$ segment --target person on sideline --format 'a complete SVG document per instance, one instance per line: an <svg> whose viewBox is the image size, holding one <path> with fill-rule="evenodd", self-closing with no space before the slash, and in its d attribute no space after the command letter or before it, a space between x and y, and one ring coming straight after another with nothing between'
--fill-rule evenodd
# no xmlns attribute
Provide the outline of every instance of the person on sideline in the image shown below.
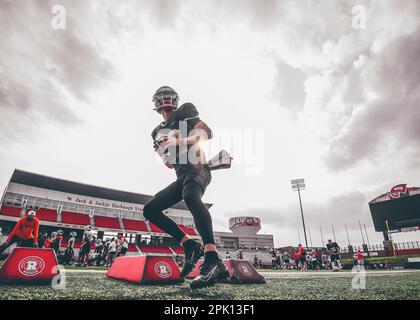
<svg viewBox="0 0 420 320"><path fill-rule="evenodd" d="M20 247L38 247L39 221L36 217L36 211L29 211L27 216L23 217L19 220L10 234L6 240L0 247L0 255L10 246L15 243Z"/></svg>

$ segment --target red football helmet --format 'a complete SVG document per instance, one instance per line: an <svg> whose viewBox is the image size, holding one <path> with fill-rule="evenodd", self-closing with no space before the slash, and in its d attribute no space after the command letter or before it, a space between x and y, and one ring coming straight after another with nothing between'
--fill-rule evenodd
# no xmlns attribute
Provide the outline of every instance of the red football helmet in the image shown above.
<svg viewBox="0 0 420 320"><path fill-rule="evenodd" d="M154 110L155 110L160 113L163 110L168 111L172 111L177 109L178 105L179 97L176 91L170 87L168 86L162 86L157 90L153 96L153 101L155 106Z"/></svg>

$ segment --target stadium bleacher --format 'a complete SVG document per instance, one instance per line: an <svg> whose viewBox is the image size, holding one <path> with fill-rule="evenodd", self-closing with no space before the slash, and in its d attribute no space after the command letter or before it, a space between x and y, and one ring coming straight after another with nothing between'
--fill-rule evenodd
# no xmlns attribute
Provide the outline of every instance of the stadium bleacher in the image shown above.
<svg viewBox="0 0 420 320"><path fill-rule="evenodd" d="M36 216L39 220L44 221L57 222L57 211L52 209L48 209L42 208L38 210Z"/></svg>
<svg viewBox="0 0 420 320"><path fill-rule="evenodd" d="M94 227L118 230L120 231L149 232L148 223L151 232L164 233L161 229L152 223L141 220L122 218L122 225L125 229L121 231L121 225L118 217L112 217L93 215ZM182 246L164 246L144 244L137 247L134 243L130 243L127 252L132 255L141 253L146 254L184 254L184 250ZM91 224L89 215L80 213L62 211L61 216L61 222L65 224L86 226ZM253 262L256 255L263 265L271 265L271 254L267 251L243 250L243 259ZM46 221L57 222L57 214L56 210L42 208L38 210L37 216L42 221ZM21 207L3 206L0 211L0 214L12 217L20 217ZM236 258L236 249L220 248L219 253L221 258L225 258L226 252L229 252L231 257ZM198 235L196 229L180 224L178 225L186 234L195 236ZM76 253L84 242L77 241L74 246ZM68 242L63 240L60 248L66 248ZM95 249L95 244L92 244L91 249Z"/></svg>
<svg viewBox="0 0 420 320"><path fill-rule="evenodd" d="M272 257L270 253L268 252L254 252L252 258L253 259L255 255L256 254L257 254L257 258L260 259L262 264L267 265L271 265L272 261Z"/></svg>
<svg viewBox="0 0 420 320"><path fill-rule="evenodd" d="M110 217L95 215L93 218L95 227L105 228L110 229L121 229L119 221L117 217Z"/></svg>
<svg viewBox="0 0 420 320"><path fill-rule="evenodd" d="M181 224L179 226L181 229L182 230L188 235L195 235L193 236L197 235L197 233L195 229L193 228L189 228Z"/></svg>
<svg viewBox="0 0 420 320"><path fill-rule="evenodd" d="M149 245L142 245L138 248L144 253L160 253L169 254L173 254L172 249L171 251L170 247L165 246Z"/></svg>
<svg viewBox="0 0 420 320"><path fill-rule="evenodd" d="M57 211L55 210L42 208L37 211L37 218L42 221L57 222ZM20 217L21 208L19 207L7 206L3 206L1 209L0 213L3 215L11 217Z"/></svg>
<svg viewBox="0 0 420 320"><path fill-rule="evenodd" d="M158 227L152 223L149 223L150 227L152 232L160 233L164 233L164 231L163 231Z"/></svg>
<svg viewBox="0 0 420 320"><path fill-rule="evenodd" d="M138 220L128 219L123 218L123 223L124 227L126 230L137 231L143 231L147 232L148 230L147 226L145 222L145 221Z"/></svg>
<svg viewBox="0 0 420 320"><path fill-rule="evenodd" d="M94 223L94 227L125 231L144 232L150 232L146 222L142 220L129 219L123 218L122 220L123 230L121 230L120 222L117 217L111 217L96 215L93 216ZM61 223L65 224L86 226L91 224L89 215L80 213L64 211L61 214ZM57 211L55 210L42 208L37 211L37 216L41 221L58 222L57 217ZM1 209L0 214L12 217L20 217L21 207L3 206ZM197 231L193 228L180 224L179 226L186 234L194 236L198 235ZM163 234L165 232L152 223L149 223L150 231Z"/></svg>
<svg viewBox="0 0 420 320"><path fill-rule="evenodd" d="M261 262L262 265L271 265L272 261L271 253L267 252L259 251L246 250L242 250L243 258L244 260L248 260L253 264L255 255L257 255L257 257ZM221 258L225 258L226 254L227 251L231 257L237 259L236 254L237 250L235 249L220 248L219 250L219 254Z"/></svg>
<svg viewBox="0 0 420 320"><path fill-rule="evenodd" d="M2 206L0 213L1 214L6 216L15 217L20 217L21 208L19 207L6 206Z"/></svg>
<svg viewBox="0 0 420 320"><path fill-rule="evenodd" d="M94 215L93 217L94 227L100 228L117 230L121 232L149 232L164 233L161 229L152 223L142 220L122 218L121 223L117 217ZM127 251L127 255L148 254L163 254L172 255L177 254L181 255L185 253L182 246L169 246L146 244L141 245L137 247L134 243L129 243ZM91 218L86 214L64 211L61 214L61 222L64 224L85 226L91 224ZM253 263L255 254L263 265L271 265L271 256L269 252L250 250L243 250L243 258ZM37 211L37 216L41 221L58 222L57 217L57 210L42 208ZM1 215L18 218L20 217L21 208L12 206L3 206L0 211ZM236 249L220 248L219 252L220 258L225 258L226 252L229 252L232 258L236 258ZM188 235L197 236L198 234L195 228L189 227L179 223L179 227ZM76 241L74 245L75 256L77 257L81 246L83 245L83 241ZM63 240L61 244L61 250L67 247L69 241ZM97 248L93 242L90 250Z"/></svg>
<svg viewBox="0 0 420 320"><path fill-rule="evenodd" d="M66 212L64 211L63 210L61 219L62 223L76 225L90 225L90 219L89 215L78 213L70 212Z"/></svg>

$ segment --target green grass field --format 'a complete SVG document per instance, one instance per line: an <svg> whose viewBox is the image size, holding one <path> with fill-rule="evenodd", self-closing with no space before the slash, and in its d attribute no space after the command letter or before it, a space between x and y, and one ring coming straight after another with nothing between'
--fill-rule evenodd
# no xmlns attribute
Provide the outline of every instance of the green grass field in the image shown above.
<svg viewBox="0 0 420 320"><path fill-rule="evenodd" d="M275 272L263 273L267 280L267 284L249 285L218 284L210 288L194 291L189 288L188 281L182 284L161 286L153 285L142 285L127 283L107 278L103 272L73 272L69 271L66 275L66 288L62 290L55 290L48 286L0 285L0 300L11 299L41 299L45 300L58 299L172 299L176 300L199 299L220 299L224 300L255 299L292 299L301 300L312 299L319 300L342 299L362 300L369 299L379 300L386 299L420 299L420 272L416 271L389 271L385 272L381 271L366 272L366 290L358 290L352 289L351 284L353 275L349 272L334 273L330 272Z"/></svg>

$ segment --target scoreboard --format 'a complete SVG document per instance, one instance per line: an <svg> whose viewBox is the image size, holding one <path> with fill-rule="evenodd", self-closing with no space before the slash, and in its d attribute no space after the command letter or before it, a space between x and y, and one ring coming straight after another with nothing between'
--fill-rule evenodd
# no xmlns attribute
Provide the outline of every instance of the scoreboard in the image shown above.
<svg viewBox="0 0 420 320"><path fill-rule="evenodd" d="M370 209L374 225L376 231L380 232L393 231L417 230L420 225L420 188L409 188L404 183L393 187L388 192L383 194L369 202Z"/></svg>

